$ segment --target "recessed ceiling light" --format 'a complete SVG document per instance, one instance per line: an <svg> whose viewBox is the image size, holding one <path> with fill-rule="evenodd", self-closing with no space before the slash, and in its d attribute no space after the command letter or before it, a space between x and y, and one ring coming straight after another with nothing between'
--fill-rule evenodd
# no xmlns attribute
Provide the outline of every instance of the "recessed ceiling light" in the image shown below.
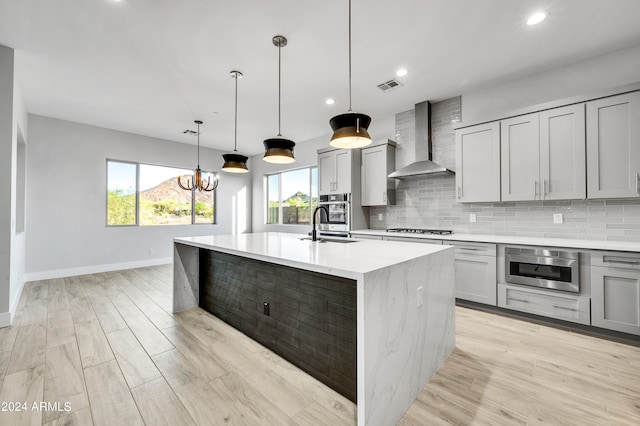
<svg viewBox="0 0 640 426"><path fill-rule="evenodd" d="M546 13L542 12L537 12L530 16L528 20L527 19L527 24L531 26L539 23L543 21L546 17Z"/></svg>
<svg viewBox="0 0 640 426"><path fill-rule="evenodd" d="M327 98L325 102L327 105L331 105L335 104L335 100L331 98Z"/></svg>
<svg viewBox="0 0 640 426"><path fill-rule="evenodd" d="M408 74L408 70L405 68L401 68L397 70L396 75L398 77L402 77L407 75Z"/></svg>

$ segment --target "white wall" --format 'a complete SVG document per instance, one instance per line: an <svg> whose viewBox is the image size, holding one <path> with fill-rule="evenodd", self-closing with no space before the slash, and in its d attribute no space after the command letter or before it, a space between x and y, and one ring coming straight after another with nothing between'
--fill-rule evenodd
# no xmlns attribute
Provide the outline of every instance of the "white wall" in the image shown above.
<svg viewBox="0 0 640 426"><path fill-rule="evenodd" d="M219 172L220 182L216 194L216 225L186 225L143 227L106 227L106 158L194 169L196 150L194 146L34 115L29 115L29 124L27 212L26 267L29 280L94 272L166 262L172 258L172 241L174 237L250 231L251 181L249 175L233 175ZM220 170L223 152L202 148L201 153L201 167ZM154 255L149 254L150 247L156 250Z"/></svg>
<svg viewBox="0 0 640 426"><path fill-rule="evenodd" d="M640 44L633 47L606 54L573 64L482 89L462 93L462 119L463 123L494 118L512 110L530 106L558 99L595 92L640 81Z"/></svg>
<svg viewBox="0 0 640 426"><path fill-rule="evenodd" d="M13 151L12 156L12 191L11 212L12 218L11 265L10 304L11 319L15 313L20 296L21 296L25 281L26 239L26 222L23 230L17 229L17 225L20 220L25 221L26 217L18 218L18 214L17 203L24 201L19 198L27 195L17 188L21 184L20 179L27 179L26 173L25 164L20 161L19 150L19 145L26 150L28 135L28 115L26 112L20 89L14 78L14 114L12 142ZM26 199L25 204L26 209Z"/></svg>
<svg viewBox="0 0 640 426"><path fill-rule="evenodd" d="M24 232L16 232L16 187L19 176L17 168L18 154L18 142L26 144L27 117L15 76L15 57L14 50L0 45L0 327L10 325L13 316L24 284L25 246Z"/></svg>
<svg viewBox="0 0 640 426"><path fill-rule="evenodd" d="M331 136L331 132L320 137L301 142L297 142L294 152L296 159L295 163L282 165L269 163L262 160L263 154L251 157L250 164L253 191L252 200L252 232L276 232L307 233L311 228L307 225L280 225L266 224L266 207L264 175L281 171L317 166L317 150L328 147ZM374 140L395 138L395 116L384 119L374 119L368 130ZM327 122L327 131L331 131Z"/></svg>
<svg viewBox="0 0 640 426"><path fill-rule="evenodd" d="M13 97L14 75L14 50L0 45L0 318L1 326L6 326L10 321L9 313L10 309L11 258L12 224L12 211L11 207L12 193L11 188L13 171L12 167L13 145L12 135L13 131Z"/></svg>

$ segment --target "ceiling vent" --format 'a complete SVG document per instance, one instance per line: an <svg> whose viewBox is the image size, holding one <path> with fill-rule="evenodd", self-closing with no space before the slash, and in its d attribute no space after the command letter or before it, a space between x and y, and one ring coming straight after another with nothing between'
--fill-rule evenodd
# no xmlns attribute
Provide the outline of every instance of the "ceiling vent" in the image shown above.
<svg viewBox="0 0 640 426"><path fill-rule="evenodd" d="M185 130L181 133L188 135L193 136L197 135L197 131L195 131L187 129L188 130Z"/></svg>
<svg viewBox="0 0 640 426"><path fill-rule="evenodd" d="M376 86L384 92L387 92L396 88L403 86L400 82L394 79L390 80Z"/></svg>

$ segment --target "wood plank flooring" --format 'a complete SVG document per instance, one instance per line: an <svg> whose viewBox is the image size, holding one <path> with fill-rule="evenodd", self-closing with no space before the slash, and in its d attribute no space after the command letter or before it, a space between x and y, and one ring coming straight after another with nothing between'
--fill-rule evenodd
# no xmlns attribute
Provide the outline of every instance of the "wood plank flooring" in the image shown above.
<svg viewBox="0 0 640 426"><path fill-rule="evenodd" d="M154 267L27 283L12 327L0 329L0 403L27 403L27 411L0 411L0 425L220 425L355 425L356 405L198 307L178 314L171 314L172 266ZM456 307L457 347L398 424L402 425L640 425L640 348L500 316ZM32 403L57 403L60 409L32 410ZM65 401L70 404L70 411L63 411Z"/></svg>

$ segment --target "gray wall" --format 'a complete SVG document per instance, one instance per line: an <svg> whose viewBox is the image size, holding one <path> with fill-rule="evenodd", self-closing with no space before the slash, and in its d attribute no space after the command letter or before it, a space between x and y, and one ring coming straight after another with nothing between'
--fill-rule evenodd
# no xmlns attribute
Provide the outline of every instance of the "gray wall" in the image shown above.
<svg viewBox="0 0 640 426"><path fill-rule="evenodd" d="M29 119L29 131L27 213L26 269L30 280L123 268L172 261L172 238L179 236L238 233L250 231L251 185L250 176L219 173L220 183L216 193L216 225L186 225L143 227L106 227L106 158L194 169L196 150L194 146L39 116L31 115ZM204 148L201 151L201 166L218 170L222 163L222 152ZM150 247L156 250L154 255L149 254Z"/></svg>
<svg viewBox="0 0 640 426"><path fill-rule="evenodd" d="M462 93L462 110L464 114L463 121L470 122L494 117L508 111L558 99L590 93L640 81L640 44L632 47L613 52L545 72L535 74L522 78L506 82L497 82L493 85L479 89Z"/></svg>
<svg viewBox="0 0 640 426"><path fill-rule="evenodd" d="M432 228L452 229L459 233L467 233L584 239L640 241L640 200L574 201L546 201L460 204L455 201L455 176L447 176L402 180L397 185L397 205L384 208L370 208L370 226L376 230L394 227ZM434 161L449 167L455 166L455 142L452 118L460 115L460 97L432 104L432 116L434 155ZM396 140L407 145L414 143L414 116L411 110L396 115ZM564 213L564 224L553 224L553 213ZM469 213L477 213L477 223L469 223ZM378 220L378 214L383 214L384 220Z"/></svg>

